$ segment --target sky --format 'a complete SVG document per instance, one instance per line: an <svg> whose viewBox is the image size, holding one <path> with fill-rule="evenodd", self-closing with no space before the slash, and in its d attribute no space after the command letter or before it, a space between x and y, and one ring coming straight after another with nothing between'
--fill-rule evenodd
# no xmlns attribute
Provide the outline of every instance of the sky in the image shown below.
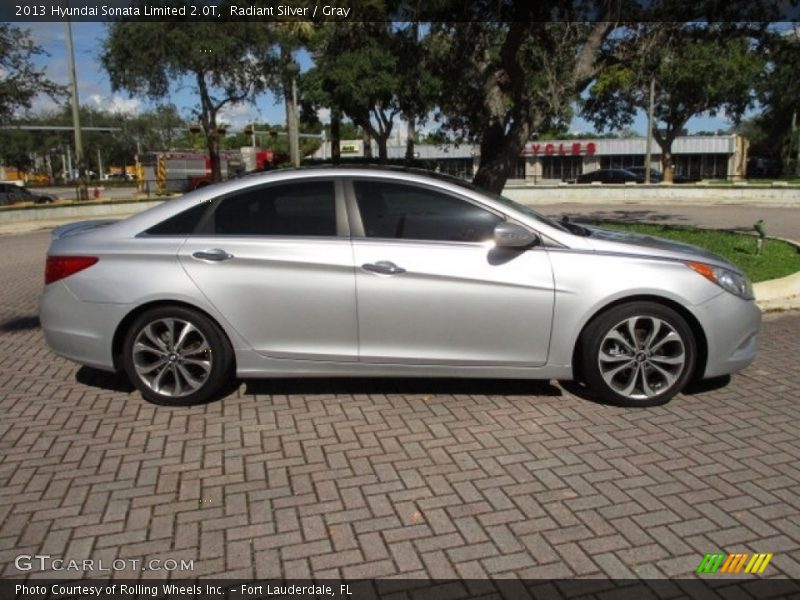
<svg viewBox="0 0 800 600"><path fill-rule="evenodd" d="M154 104L142 96L131 97L126 91L116 92L112 91L109 79L99 62L100 44L106 33L106 25L102 23L83 22L72 24L72 31L78 83L78 94L82 105L133 114L153 108ZM68 84L65 33L65 24L43 22L39 23L19 23L20 27L31 29L31 39L46 51L48 55L36 57L35 62L44 69L51 80L61 84ZM282 102L269 92L259 97L254 105L245 103L237 106L228 106L221 112L220 121L227 123L234 131L252 122L282 124L286 121ZM168 100L176 105L183 116L190 118L197 99L190 86L181 85L179 81ZM690 120L687 126L690 132L705 130L712 131L729 128L730 122L723 117L698 116ZM38 113L55 109L57 105L49 98L41 97L35 100L32 112ZM594 131L594 126L577 116L569 129L574 133L588 133ZM639 135L644 135L646 128L646 114L639 112L631 129ZM304 71L312 65L307 53L300 52L296 58Z"/></svg>

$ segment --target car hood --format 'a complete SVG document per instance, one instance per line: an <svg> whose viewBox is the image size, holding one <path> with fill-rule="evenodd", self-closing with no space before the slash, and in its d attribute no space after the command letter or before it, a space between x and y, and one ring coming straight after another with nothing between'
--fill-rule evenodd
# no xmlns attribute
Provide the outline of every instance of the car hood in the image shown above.
<svg viewBox="0 0 800 600"><path fill-rule="evenodd" d="M718 255L702 248L688 244L642 234L584 226L590 233L589 240L595 251L632 254L657 258L664 258L676 260L695 260L714 264L741 273L741 269Z"/></svg>

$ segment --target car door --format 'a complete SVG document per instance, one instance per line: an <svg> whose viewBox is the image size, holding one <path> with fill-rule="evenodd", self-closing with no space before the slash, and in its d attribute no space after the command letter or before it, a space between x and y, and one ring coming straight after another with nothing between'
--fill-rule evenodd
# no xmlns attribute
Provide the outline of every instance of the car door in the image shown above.
<svg viewBox="0 0 800 600"><path fill-rule="evenodd" d="M356 275L360 361L378 363L470 365L542 365L547 361L554 300L553 274L547 252L541 247L524 250L496 249L492 240L494 227L503 217L462 197L437 189L398 181L366 178L352 180L348 191Z"/></svg>
<svg viewBox="0 0 800 600"><path fill-rule="evenodd" d="M357 351L355 279L340 181L331 178L297 180L250 188L221 198L199 227L200 233L189 237L179 252L180 261L195 284L235 330L262 355L278 358L357 361Z"/></svg>

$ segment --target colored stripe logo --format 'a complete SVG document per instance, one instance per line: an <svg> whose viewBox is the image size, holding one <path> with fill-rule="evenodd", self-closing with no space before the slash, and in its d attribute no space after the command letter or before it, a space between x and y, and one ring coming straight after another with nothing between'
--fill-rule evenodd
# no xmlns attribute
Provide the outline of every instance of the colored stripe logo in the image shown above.
<svg viewBox="0 0 800 600"><path fill-rule="evenodd" d="M737 574L741 573L752 574L762 574L773 557L774 553L739 553L729 554L721 552L706 554L696 571L699 574Z"/></svg>

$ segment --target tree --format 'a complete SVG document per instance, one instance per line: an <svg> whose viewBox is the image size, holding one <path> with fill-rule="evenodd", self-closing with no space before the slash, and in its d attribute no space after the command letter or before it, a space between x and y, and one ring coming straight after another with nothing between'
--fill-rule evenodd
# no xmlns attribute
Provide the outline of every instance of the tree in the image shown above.
<svg viewBox="0 0 800 600"><path fill-rule="evenodd" d="M248 22L137 22L121 21L112 24L101 51L101 61L108 72L114 90L124 89L133 94L145 94L155 99L167 98L175 82L180 82L184 77L190 80L198 96L198 104L194 110L203 131L215 181L221 180L219 112L224 106L251 100L270 83L269 76L273 57L263 49L271 46L263 40L270 34L269 28Z"/></svg>
<svg viewBox="0 0 800 600"><path fill-rule="evenodd" d="M790 27L772 31L765 37L763 45L766 67L760 73L756 86L758 100L763 108L761 113L744 126L750 140L752 153L760 157L772 157L782 162L784 175L800 175L800 128L800 79L797 75L797 66L800 62L800 28L795 24Z"/></svg>
<svg viewBox="0 0 800 600"><path fill-rule="evenodd" d="M65 87L56 84L45 77L44 71L36 68L32 61L34 56L45 54L43 50L31 40L29 32L7 23L0 23L0 123L8 122L19 109L29 109L34 98L41 93L54 99L63 98L67 93Z"/></svg>
<svg viewBox="0 0 800 600"><path fill-rule="evenodd" d="M649 23L640 25L628 32L627 40L618 50L624 59L610 63L592 84L583 108L585 117L601 129L620 128L632 123L637 110L648 111L651 80L655 79L654 114L656 125L652 133L661 150L662 169L665 181L672 181L672 144L692 117L705 113L713 116L722 111L736 123L753 100L754 84L763 64L749 35L726 24L701 26L696 24Z"/></svg>
<svg viewBox="0 0 800 600"><path fill-rule="evenodd" d="M555 128L560 123L568 123L572 112L572 103L596 74L600 52L614 25L614 18L601 12L601 20L591 23L588 16L574 11L570 5L550 1L505 3L511 12L502 20L474 20L468 23L440 23L433 25L430 44L439 78L444 81L438 103L444 128L460 138L480 145L480 166L474 178L475 183L495 191L502 190L525 144L534 132ZM562 21L552 22L553 15L559 15ZM604 11L612 3L602 2Z"/></svg>
<svg viewBox="0 0 800 600"><path fill-rule="evenodd" d="M388 156L387 143L394 125L394 120L401 110L398 94L400 87L396 49L396 39L388 22L359 22L359 23L341 24L325 29L316 42L314 49L315 67L306 74L306 81L310 89L315 89L319 99L327 100L332 111L338 108L378 144L379 158L384 161Z"/></svg>

